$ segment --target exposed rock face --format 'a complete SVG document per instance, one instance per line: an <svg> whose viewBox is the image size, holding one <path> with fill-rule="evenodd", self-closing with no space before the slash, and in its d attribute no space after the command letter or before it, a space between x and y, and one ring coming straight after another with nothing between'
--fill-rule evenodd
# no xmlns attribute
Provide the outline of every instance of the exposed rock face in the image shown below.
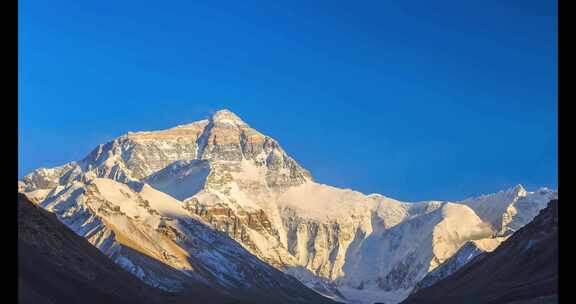
<svg viewBox="0 0 576 304"><path fill-rule="evenodd" d="M196 198L192 198L184 203L187 210L199 216L213 228L225 233L248 249L249 251L277 268L282 269L284 265L278 257L278 253L271 251L264 253L262 248L257 244L261 238L265 238L268 243L274 243L279 244L280 239L279 232L273 227L266 214L263 210L234 210L228 207L224 204L220 204L215 206L207 206L199 203ZM257 239L254 239L253 235L257 235Z"/></svg>
<svg viewBox="0 0 576 304"><path fill-rule="evenodd" d="M75 183L88 184L95 178L108 178L127 185L138 193L144 184L171 196L189 215L235 240L251 253L277 268L296 277L310 286L340 299L367 301L362 294L407 293L427 274L446 261L467 242L510 233L527 223L543 206L542 201L558 194L554 191L542 189L534 193L518 188L495 194L453 203L438 201L411 203L402 202L379 195L366 195L352 190L336 188L314 182L312 176L285 152L275 140L255 130L230 111L221 110L208 119L162 131L130 133L98 147L83 160L53 169L38 169L25 177L26 193L38 192L38 201L67 201L57 207L65 223L66 213L79 213L78 200L68 189ZM112 232L105 230L85 235L95 244L101 247ZM173 263L162 252L164 244L153 253L154 258L166 263ZM177 229L184 239L195 230L183 231ZM141 230L145 223L137 221L132 225ZM169 228L163 232L176 237ZM163 215L166 219L175 218L171 215ZM146 200L137 204L145 205Z"/></svg>

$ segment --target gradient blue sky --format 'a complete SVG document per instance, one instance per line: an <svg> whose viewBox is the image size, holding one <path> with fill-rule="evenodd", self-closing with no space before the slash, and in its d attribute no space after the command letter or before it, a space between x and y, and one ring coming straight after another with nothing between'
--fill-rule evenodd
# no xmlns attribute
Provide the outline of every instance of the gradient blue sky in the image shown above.
<svg viewBox="0 0 576 304"><path fill-rule="evenodd" d="M458 199L522 184L530 190L540 186L557 188L557 5L555 1L287 1L131 1L60 1L20 0L19 7L19 178L36 167L55 166L84 157L93 147L129 131L161 129L207 117L215 109L229 108L258 130L273 137L320 182L370 193L375 192L403 200Z"/></svg>

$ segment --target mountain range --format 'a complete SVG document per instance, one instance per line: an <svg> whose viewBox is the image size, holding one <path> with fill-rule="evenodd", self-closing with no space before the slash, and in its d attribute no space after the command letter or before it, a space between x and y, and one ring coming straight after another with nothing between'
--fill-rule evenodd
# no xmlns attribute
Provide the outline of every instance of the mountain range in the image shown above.
<svg viewBox="0 0 576 304"><path fill-rule="evenodd" d="M222 109L207 119L159 131L131 132L98 146L84 158L55 168L40 168L28 174L19 183L19 190L39 206L52 213L70 229L87 240L118 265L150 285L170 293L178 293L192 286L204 286L221 291L226 296L241 299L268 298L283 303L329 303L333 300L348 303L399 303L416 290L428 287L452 274L478 256L494 250L532 220L553 199L557 199L557 191L545 188L530 192L519 185L499 192L452 202L437 200L417 202L404 202L378 194L367 194L318 183L309 172L288 155L276 140L254 129L232 112Z"/></svg>

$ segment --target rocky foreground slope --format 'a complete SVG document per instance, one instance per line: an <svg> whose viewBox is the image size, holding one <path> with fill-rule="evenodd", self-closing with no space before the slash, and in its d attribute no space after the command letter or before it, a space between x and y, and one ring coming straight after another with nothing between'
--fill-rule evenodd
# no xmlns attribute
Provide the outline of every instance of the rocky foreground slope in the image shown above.
<svg viewBox="0 0 576 304"><path fill-rule="evenodd" d="M121 268L84 239L77 235L56 219L54 215L33 204L23 195L19 195L18 202L18 302L24 304L44 303L48 304L65 303L111 303L115 304L142 303L239 303L236 299L229 298L206 286L190 286L186 294L173 294L151 287Z"/></svg>
<svg viewBox="0 0 576 304"><path fill-rule="evenodd" d="M557 303L558 283L558 200L553 200L533 221L519 230L492 252L479 255L466 265L453 274L429 287L419 290L402 303L410 304L443 303Z"/></svg>
<svg viewBox="0 0 576 304"><path fill-rule="evenodd" d="M252 277L253 270L261 267L254 257L297 279L326 296L346 302L370 303L377 302L397 303L406 297L426 275L451 258L462 246L471 241L491 239L497 242L529 222L558 192L544 188L530 193L520 186L496 193L458 202L430 201L412 203L399 201L377 194L366 195L349 189L340 189L315 182L311 174L287 154L276 140L255 130L232 112L223 109L207 119L165 130L129 133L97 147L82 160L51 169L41 168L27 175L19 185L27 194L122 266L150 284L168 290L181 290L182 273L188 278L217 286L232 293L250 289L263 290L278 284L278 275L266 269L262 276ZM157 269L156 260L179 271L171 272ZM133 252L144 253L145 258Z"/></svg>

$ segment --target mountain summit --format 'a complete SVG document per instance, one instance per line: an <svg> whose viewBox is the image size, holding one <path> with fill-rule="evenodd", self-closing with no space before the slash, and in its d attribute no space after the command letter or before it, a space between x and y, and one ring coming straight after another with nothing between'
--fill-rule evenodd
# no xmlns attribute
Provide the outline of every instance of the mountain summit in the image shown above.
<svg viewBox="0 0 576 304"><path fill-rule="evenodd" d="M219 110L208 120L203 120L165 130L138 132L130 132L96 148L85 158L77 162L72 162L56 168L36 170L24 177L27 192L34 189L46 189L65 184L73 180L78 180L88 173L93 177L109 178L123 182L138 181L144 179L178 161L207 160L214 162L238 161L247 160L266 166L268 170L267 179L269 186L278 187L300 184L311 178L310 173L289 157L275 140L257 131L246 124L235 114L227 110Z"/></svg>
<svg viewBox="0 0 576 304"><path fill-rule="evenodd" d="M310 173L289 156L276 140L252 128L235 114L227 110L219 110L210 118L164 130L129 133L97 147L83 159L50 169L43 168L26 175L19 188L114 260L149 284L169 290L182 286L181 273L233 293L246 287L257 294L269 286L279 286L286 278L265 267L270 265L325 295L341 301L397 303L406 297L421 279L448 260L470 241L498 245L502 239L532 220L550 199L557 197L557 191L544 189L534 192L515 189L455 202L439 201L403 202L380 195L368 195L315 182ZM240 282L245 274L251 285L242 287ZM178 271L168 271L153 261L158 261ZM145 252L145 258L133 252ZM280 294L294 294L293 289ZM288 283L294 289L298 284Z"/></svg>
<svg viewBox="0 0 576 304"><path fill-rule="evenodd" d="M211 121L215 124L229 124L238 126L239 125L246 125L242 119L234 113L229 110L225 109L223 109L215 112L211 118Z"/></svg>

